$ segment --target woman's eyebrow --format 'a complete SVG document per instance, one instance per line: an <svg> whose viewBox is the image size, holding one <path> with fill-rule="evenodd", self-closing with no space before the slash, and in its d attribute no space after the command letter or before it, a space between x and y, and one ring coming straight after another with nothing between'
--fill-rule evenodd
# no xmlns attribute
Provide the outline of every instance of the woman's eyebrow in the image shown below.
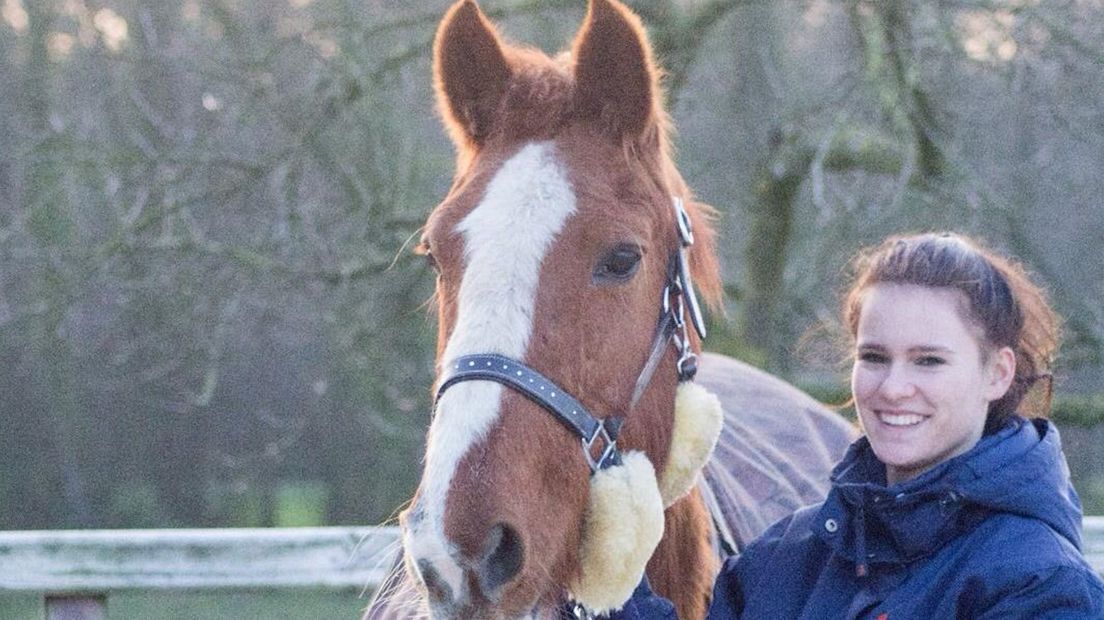
<svg viewBox="0 0 1104 620"><path fill-rule="evenodd" d="M909 354L927 354L936 353L946 355L951 355L955 354L955 350L953 348L943 345L919 345L908 349Z"/></svg>
<svg viewBox="0 0 1104 620"><path fill-rule="evenodd" d="M951 353L955 352L952 348L944 345L919 345L908 348L908 353L931 353L935 352L942 353ZM856 345L856 349L861 350L886 351L886 346L875 342L861 342Z"/></svg>

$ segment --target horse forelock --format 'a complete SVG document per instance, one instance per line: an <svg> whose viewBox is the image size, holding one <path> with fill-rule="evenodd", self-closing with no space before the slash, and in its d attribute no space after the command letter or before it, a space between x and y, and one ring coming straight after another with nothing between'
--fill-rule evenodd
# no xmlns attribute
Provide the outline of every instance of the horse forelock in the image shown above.
<svg viewBox="0 0 1104 620"><path fill-rule="evenodd" d="M553 140L572 129L581 127L596 134L595 139L605 138L620 144L623 161L632 176L654 183L669 195L682 198L693 222L697 243L690 251L691 267L702 298L713 311L720 311L723 288L716 252L714 223L718 212L707 204L694 200L688 186L679 173L674 161L672 139L673 125L662 103L663 93L660 84L660 70L652 66L656 87L650 120L640 133L618 134L616 125L606 115L577 105L575 76L572 71L576 60L570 50L551 58L536 49L503 45L503 51L512 68L512 76L496 115L490 149L540 140ZM471 145L461 155L461 160L470 161L478 147Z"/></svg>
<svg viewBox="0 0 1104 620"><path fill-rule="evenodd" d="M491 120L487 121L488 135L478 142L468 139L463 134L469 129L451 116L449 99L439 95L438 107L445 122L453 135L462 160L468 161L491 141L508 144L551 139L570 124L587 124L599 133L619 141L631 159L654 159L661 165L662 160L671 160L671 144L672 124L663 104L663 93L660 84L662 72L654 66L648 66L655 86L646 104L649 108L648 121L639 131L624 133L612 104L596 109L587 106L577 98L578 87L575 72L577 50L568 50L551 57L536 48L511 45L499 39L500 50L510 70ZM620 62L611 58L611 65Z"/></svg>
<svg viewBox="0 0 1104 620"><path fill-rule="evenodd" d="M551 140L574 128L582 127L597 134L594 139L606 138L620 144L623 162L632 177L653 183L664 191L669 198L675 196L681 197L694 225L696 244L690 251L691 268L702 298L713 311L722 311L723 287L716 252L714 223L719 215L714 208L693 198L691 190L678 172L674 159L673 124L663 103L664 95L661 83L662 70L652 65L647 65L654 84L649 121L639 133L618 133L619 126L606 113L581 107L576 96L576 77L572 71L577 50L563 52L553 59L537 49L507 47L504 51L514 67L514 75L499 110L498 125L503 143L512 144L533 140ZM664 199L660 218L670 214Z"/></svg>

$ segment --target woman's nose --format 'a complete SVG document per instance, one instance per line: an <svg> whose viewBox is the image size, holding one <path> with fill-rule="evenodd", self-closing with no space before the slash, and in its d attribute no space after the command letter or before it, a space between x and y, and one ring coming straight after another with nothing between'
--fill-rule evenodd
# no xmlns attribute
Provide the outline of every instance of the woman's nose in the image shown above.
<svg viewBox="0 0 1104 620"><path fill-rule="evenodd" d="M905 368L898 364L891 364L888 368L884 377L879 386L879 391L885 399L895 401L907 398L916 393L916 386L913 379Z"/></svg>

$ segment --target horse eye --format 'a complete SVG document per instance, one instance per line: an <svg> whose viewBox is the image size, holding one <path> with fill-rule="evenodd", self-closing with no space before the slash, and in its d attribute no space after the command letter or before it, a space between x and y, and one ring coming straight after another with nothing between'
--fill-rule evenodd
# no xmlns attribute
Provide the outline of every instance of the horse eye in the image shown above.
<svg viewBox="0 0 1104 620"><path fill-rule="evenodd" d="M624 282L631 278L638 269L642 255L640 249L635 246L622 244L615 248L604 256L595 268L593 276L594 281L599 284L614 284Z"/></svg>

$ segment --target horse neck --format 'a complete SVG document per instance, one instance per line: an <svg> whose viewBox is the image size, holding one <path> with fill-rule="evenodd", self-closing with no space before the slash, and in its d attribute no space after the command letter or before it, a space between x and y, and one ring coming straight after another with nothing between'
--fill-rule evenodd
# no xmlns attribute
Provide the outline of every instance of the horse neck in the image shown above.
<svg viewBox="0 0 1104 620"><path fill-rule="evenodd" d="M691 493L677 502L665 511L665 533L646 569L653 590L672 601L675 605L679 618L692 620L704 618L707 611L714 580L719 570L719 562L710 540L712 527L708 510L698 490L694 489Z"/></svg>

